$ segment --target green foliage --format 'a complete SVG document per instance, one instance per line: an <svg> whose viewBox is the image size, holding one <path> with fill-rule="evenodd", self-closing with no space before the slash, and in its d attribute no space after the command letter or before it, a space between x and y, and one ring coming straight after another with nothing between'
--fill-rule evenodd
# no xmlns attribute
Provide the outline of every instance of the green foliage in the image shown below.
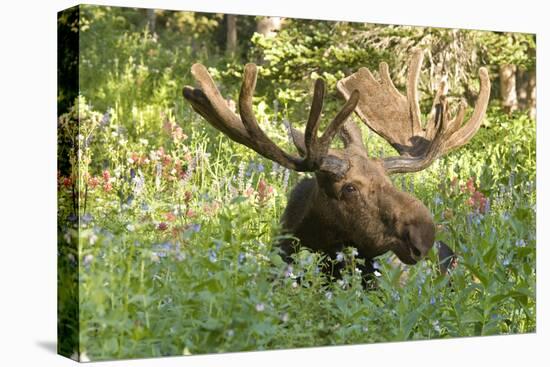
<svg viewBox="0 0 550 367"><path fill-rule="evenodd" d="M256 62L260 65L257 90L257 95L270 106L275 99L283 105L286 116L278 116L300 120L306 118L303 103L307 103L309 94L315 79L322 77L327 83L326 110L334 112L338 106L342 103L336 92L336 81L364 66L377 68L378 62L389 58L389 52L385 50L375 50L361 43L348 38L352 31L366 27L366 25L353 23L330 23L321 21L288 19L277 37L255 34L252 39L252 45L247 60ZM214 71L216 76L222 79L228 85L238 84L241 79L243 66L240 60L232 60Z"/></svg>
<svg viewBox="0 0 550 367"><path fill-rule="evenodd" d="M93 360L205 353L530 332L535 331L535 122L521 113L508 115L491 105L482 129L467 146L449 154L421 173L392 177L395 185L414 194L430 208L438 226L438 240L443 240L458 254L458 265L449 275L440 275L436 253L413 268L397 264L390 253L379 258L380 273L374 290L364 291L353 248L341 254L346 266L341 280L329 280L320 269L324 256L302 248L290 269L282 260L276 245L280 232L278 223L291 187L305 175L285 170L214 131L182 100L179 91L183 84L190 84L189 67L205 51L177 43L171 28L200 30L198 39L210 39L220 18L160 13L157 37L146 30L135 10L84 7L85 29L81 35L84 45L80 67L83 95L59 120L60 170L58 179L59 219L60 350ZM373 27L342 23L332 28L321 22L293 21L275 38L254 37L252 55L263 60L256 111L263 129L278 143L288 146L286 132L278 122L284 117L305 116L306 87L317 74L326 77L332 91L334 80L365 64L367 55L373 66L386 57L394 66L398 57L383 50L364 48L347 36ZM209 55L208 65L225 81L219 87L235 97L241 62ZM371 156L394 154L390 146L362 126ZM416 37L413 29L387 28L398 37ZM332 94L327 107L329 111L338 104ZM280 107L271 107L274 99L282 101Z"/></svg>
<svg viewBox="0 0 550 367"><path fill-rule="evenodd" d="M536 39L534 34L491 32L479 32L480 44L483 45L483 52L486 53L488 62L495 65L512 64L530 70L534 69L536 61L535 55L536 45Z"/></svg>

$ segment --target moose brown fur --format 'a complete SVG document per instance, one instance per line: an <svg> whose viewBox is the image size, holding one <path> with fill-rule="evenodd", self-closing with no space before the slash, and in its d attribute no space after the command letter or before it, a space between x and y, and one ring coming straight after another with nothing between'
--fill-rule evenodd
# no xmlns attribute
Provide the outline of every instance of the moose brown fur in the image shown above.
<svg viewBox="0 0 550 367"><path fill-rule="evenodd" d="M389 174L421 171L440 156L467 143L479 128L489 100L490 85L486 69L480 68L480 93L471 118L463 124L466 105L463 101L456 110L456 117L451 120L446 95L446 85L443 80L435 97L431 114L425 125L421 124L417 87L423 56L422 51L418 50L413 53L409 64L406 96L395 88L390 77L387 64L381 62L378 81L366 67L338 82L337 88L347 101L341 110L329 124L322 135L318 136L324 93L324 82L318 78L315 84L312 104L304 134L290 127L291 134L299 156L287 153L270 140L260 128L252 110L252 97L256 82L257 70L254 64L246 64L239 100L239 116L230 110L204 66L195 63L192 72L200 88L185 87L184 96L191 104L210 124L233 140L254 150L263 156L291 170L314 173L314 177L302 179L292 191L282 221L284 231L299 239L301 244L332 256L347 246L354 246L362 258L369 260L388 251L394 252L401 261L413 265L425 256L434 244L435 224L428 209L417 199L393 186ZM347 119L354 110L366 125L389 142L400 155L381 159L369 157L358 126ZM288 260L295 249L294 240L285 240L280 245ZM333 149L329 145L338 134L344 145L344 149Z"/></svg>

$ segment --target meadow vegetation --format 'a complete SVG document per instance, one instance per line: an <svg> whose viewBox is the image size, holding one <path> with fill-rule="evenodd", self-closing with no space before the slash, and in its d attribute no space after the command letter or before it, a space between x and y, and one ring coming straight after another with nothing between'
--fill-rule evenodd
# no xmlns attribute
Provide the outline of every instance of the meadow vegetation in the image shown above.
<svg viewBox="0 0 550 367"><path fill-rule="evenodd" d="M193 83L189 67L198 60L208 65L226 95L236 98L244 57L262 64L255 106L262 128L279 144L291 150L284 122L286 118L303 127L311 95L312 80L321 75L329 82L327 116L340 105L333 82L361 65L373 66L385 58L396 65L390 49L363 48L359 39L344 46L324 36L340 29L331 23L295 21L279 37L290 37L303 27L314 27L319 36L303 37L303 43L287 43L254 34L244 55L226 56L213 41L220 16L183 13L159 13L157 20L170 19L172 26L150 32L135 9L80 7L80 94L63 93L58 124L58 238L60 352L93 360L269 349L535 332L536 122L524 112L504 113L496 99L492 101L482 128L469 144L443 158L421 173L393 177L395 185L421 199L432 212L438 227L437 237L457 252L458 264L449 274L440 275L436 251L416 266L396 265L391 253L377 258L377 288L369 291L363 289L354 249L349 248L335 260L347 262L341 280L330 280L319 268L324 256L302 247L291 267L282 260L276 242L280 235L279 221L292 185L306 176L286 169L233 142L209 126L181 97L182 86ZM371 156L394 154L390 145L361 126Z"/></svg>

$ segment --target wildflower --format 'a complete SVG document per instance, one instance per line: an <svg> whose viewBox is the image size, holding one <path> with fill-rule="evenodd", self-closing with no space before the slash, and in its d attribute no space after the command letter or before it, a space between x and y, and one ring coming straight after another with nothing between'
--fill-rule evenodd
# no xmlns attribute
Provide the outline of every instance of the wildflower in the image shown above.
<svg viewBox="0 0 550 367"><path fill-rule="evenodd" d="M83 264L84 266L88 266L90 265L94 258L95 257L91 254L87 254L89 255L84 256L83 260Z"/></svg>
<svg viewBox="0 0 550 367"><path fill-rule="evenodd" d="M281 316L281 321L284 323L288 322L289 318L289 317L288 313L283 313Z"/></svg>
<svg viewBox="0 0 550 367"><path fill-rule="evenodd" d="M367 333L369 330L368 326L364 326L363 328L363 332Z"/></svg>
<svg viewBox="0 0 550 367"><path fill-rule="evenodd" d="M258 199L260 203L263 203L268 200L268 199L270 195L273 191L273 187L267 184L265 180L261 179L258 183L258 190L257 188L258 194Z"/></svg>
<svg viewBox="0 0 550 367"><path fill-rule="evenodd" d="M287 266L283 274L285 278L286 277L292 277L293 275L293 267L291 265L287 265Z"/></svg>
<svg viewBox="0 0 550 367"><path fill-rule="evenodd" d="M91 189L95 189L99 184L100 183L100 179L97 177L90 177L88 180L88 185L89 185Z"/></svg>
<svg viewBox="0 0 550 367"><path fill-rule="evenodd" d="M245 171L244 173L245 167L244 161L243 163L242 160L238 167L237 182L239 186L239 190L242 191L243 191L244 187L244 177Z"/></svg>
<svg viewBox="0 0 550 367"><path fill-rule="evenodd" d="M187 135L184 134L182 128L178 126L174 128L171 135L173 140L176 142L182 141L187 139Z"/></svg>
<svg viewBox="0 0 550 367"><path fill-rule="evenodd" d="M102 174L103 179L105 183L111 182L110 181L111 176L109 171L108 170L104 170Z"/></svg>
<svg viewBox="0 0 550 367"><path fill-rule="evenodd" d="M295 281L293 281L292 284L292 288L297 288L298 287L298 283Z"/></svg>
<svg viewBox="0 0 550 367"><path fill-rule="evenodd" d="M201 224L197 223L191 225L191 230L196 233L199 232L200 232L201 228Z"/></svg>
<svg viewBox="0 0 550 367"><path fill-rule="evenodd" d="M234 336L234 331L233 329L229 329L229 331L228 329L226 333L227 337L229 337L230 338Z"/></svg>
<svg viewBox="0 0 550 367"><path fill-rule="evenodd" d="M248 187L244 192L244 196L249 197L250 197L254 196L255 192L253 188L252 187Z"/></svg>
<svg viewBox="0 0 550 367"><path fill-rule="evenodd" d="M209 256L208 254L210 262L215 263L217 260L217 255L215 251L211 249L209 251Z"/></svg>
<svg viewBox="0 0 550 367"><path fill-rule="evenodd" d="M357 249L353 248L352 247L351 253L352 257L356 257L358 256L358 252Z"/></svg>
<svg viewBox="0 0 550 367"><path fill-rule="evenodd" d="M525 247L526 245L526 244L525 240L521 239L515 241L515 246L518 247Z"/></svg>
<svg viewBox="0 0 550 367"><path fill-rule="evenodd" d="M274 162L273 161L271 168L271 175L274 176L274 179L277 179L277 177L279 174L281 167L278 163Z"/></svg>
<svg viewBox="0 0 550 367"><path fill-rule="evenodd" d="M139 170L138 171L138 175L134 175L133 179L132 177L133 191L134 195L136 196L140 195L144 188L145 181L143 173Z"/></svg>
<svg viewBox="0 0 550 367"><path fill-rule="evenodd" d="M98 238L96 234L94 233L92 233L89 238L88 240L90 244L90 245L94 245L97 241Z"/></svg>
<svg viewBox="0 0 550 367"><path fill-rule="evenodd" d="M262 303L257 303L255 307L256 311L261 312L263 312L265 309L265 305Z"/></svg>
<svg viewBox="0 0 550 367"><path fill-rule="evenodd" d="M109 123L110 119L110 115L108 111L107 112L106 111L102 117L100 124L103 125L105 125Z"/></svg>
<svg viewBox="0 0 550 367"><path fill-rule="evenodd" d="M163 123L163 129L167 134L171 134L172 132L173 127L175 124L175 123L166 119Z"/></svg>
<svg viewBox="0 0 550 367"><path fill-rule="evenodd" d="M84 224L88 224L93 220L93 216L89 213L85 213L81 218L81 222Z"/></svg>
<svg viewBox="0 0 550 367"><path fill-rule="evenodd" d="M325 296L327 300L331 300L333 296L333 293L329 291L328 290L325 294Z"/></svg>
<svg viewBox="0 0 550 367"><path fill-rule="evenodd" d="M440 333L441 331L440 324L439 326L439 322L440 321L436 320L432 322L433 327L436 332Z"/></svg>
<svg viewBox="0 0 550 367"><path fill-rule="evenodd" d="M165 217L168 222L174 222L176 219L176 217L174 213L172 212L167 212L166 214L165 212Z"/></svg>
<svg viewBox="0 0 550 367"><path fill-rule="evenodd" d="M62 181L62 185L66 188L68 188L72 186L72 179L68 177L64 177Z"/></svg>
<svg viewBox="0 0 550 367"><path fill-rule="evenodd" d="M239 264L243 264L246 258L245 254L243 253L239 253L238 258L238 262Z"/></svg>
<svg viewBox="0 0 550 367"><path fill-rule="evenodd" d="M433 305L436 303L435 297L433 296L431 296L430 300L430 304Z"/></svg>
<svg viewBox="0 0 550 367"><path fill-rule="evenodd" d="M111 183L105 183L103 186L103 190L106 192L110 192L111 191L113 187Z"/></svg>
<svg viewBox="0 0 550 367"><path fill-rule="evenodd" d="M157 229L161 231L167 230L168 226L165 222L161 222L157 225Z"/></svg>
<svg viewBox="0 0 550 367"><path fill-rule="evenodd" d="M343 252L337 252L336 261L338 262L342 262L344 260L344 256Z"/></svg>
<svg viewBox="0 0 550 367"><path fill-rule="evenodd" d="M437 205L441 205L443 202L443 201L439 195L437 195L434 200L436 206Z"/></svg>
<svg viewBox="0 0 550 367"><path fill-rule="evenodd" d="M126 227L126 228L129 232L133 232L135 230L135 226L132 224L128 224Z"/></svg>

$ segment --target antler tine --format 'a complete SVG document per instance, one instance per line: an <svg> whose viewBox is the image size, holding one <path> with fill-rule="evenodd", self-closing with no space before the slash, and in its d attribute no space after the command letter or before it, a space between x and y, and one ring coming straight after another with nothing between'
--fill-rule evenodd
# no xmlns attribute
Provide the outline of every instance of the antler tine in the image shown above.
<svg viewBox="0 0 550 367"><path fill-rule="evenodd" d="M244 69L243 80L239 97L239 116L229 109L206 68L199 63L192 66L192 73L199 85L200 89L185 86L183 92L184 97L190 102L194 109L214 127L235 141L252 149L261 155L282 165L287 168L298 171L306 171L327 170L333 174L340 175L348 166L335 157L327 157L329 146L337 131L354 109L359 98L357 92L343 107L320 138L317 137L324 97L324 82L320 79L316 81L314 95L305 133L305 137L291 128L291 132L296 145L304 157L300 157L289 154L276 145L265 133L260 127L253 111L252 103L257 77L257 67L253 64L247 64ZM306 142L302 145L297 143L299 136Z"/></svg>
<svg viewBox="0 0 550 367"><path fill-rule="evenodd" d="M418 99L418 82L420 74L420 71L423 60L424 54L421 49L415 49L409 63L408 68L407 95L409 106L409 113L411 125L412 135L414 135L421 130L420 119L421 113Z"/></svg>
<svg viewBox="0 0 550 367"><path fill-rule="evenodd" d="M306 157L314 156L314 150L316 147L318 140L317 134L320 123L320 119L322 111L325 91L325 85L324 80L319 78L315 83L312 103L305 130L304 138L304 142L306 150Z"/></svg>
<svg viewBox="0 0 550 367"><path fill-rule="evenodd" d="M424 154L420 156L404 156L390 157L383 160L384 166L388 174L401 173L407 173L420 171L430 166L433 161L438 158L443 149L445 143L453 133L455 133L459 125L449 122L448 104L445 96L440 96L440 103L436 105L436 132L434 137Z"/></svg>
<svg viewBox="0 0 550 367"><path fill-rule="evenodd" d="M190 102L194 109L210 123L214 127L234 140L249 147L247 139L248 135L240 120L228 107L207 70L202 64L194 64L191 69L191 73L199 85L200 89L196 89L188 86L184 87L183 92L183 96Z"/></svg>
<svg viewBox="0 0 550 367"><path fill-rule="evenodd" d="M487 69L483 67L479 69L480 85L480 91L474 109L473 113L469 121L464 124L456 133L449 138L445 145L443 153L446 153L467 143L475 134L479 129L487 108L491 90L491 86ZM464 108L459 108L456 119L460 124L464 117Z"/></svg>
<svg viewBox="0 0 550 367"><path fill-rule="evenodd" d="M435 111L424 130L421 125L418 92L418 83L424 54L421 49L415 49L408 63L406 95L401 94L394 86L389 73L388 65L384 63L379 64L380 83L375 79L368 69L362 67L355 73L337 83L338 89L345 98L350 98L350 91L356 89L360 91L361 97L356 112L363 122L371 129L391 144L398 152L400 157L387 158L386 166L391 173L416 171L426 168L435 159L451 150L466 144L478 130L486 110L490 94L490 84L487 69L480 67L480 91L471 119L462 126L466 105L463 101L458 107L456 117L450 120L446 99L447 81L442 79L435 97L433 107ZM409 168L404 166L410 164Z"/></svg>
<svg viewBox="0 0 550 367"><path fill-rule="evenodd" d="M354 90L350 97L342 108L332 121L325 131L320 139L319 146L319 150L322 154L326 154L332 141L337 133L338 133L342 125L346 122L348 118L353 112L358 104L360 95L358 91Z"/></svg>
<svg viewBox="0 0 550 367"><path fill-rule="evenodd" d="M249 139L254 150L269 159L277 162L288 168L298 171L311 171L313 167L310 161L290 155L277 146L264 132L259 126L254 114L252 106L252 100L257 78L257 65L249 63L245 67L243 79L239 100L239 112L241 117L242 123L249 135Z"/></svg>
<svg viewBox="0 0 550 367"><path fill-rule="evenodd" d="M442 78L439 85L434 98L432 107L433 115L428 121L426 125L425 136L426 140L432 140L436 133L438 120L436 116L437 112L436 108L441 99L442 96L446 96L447 90L447 82L445 78Z"/></svg>

